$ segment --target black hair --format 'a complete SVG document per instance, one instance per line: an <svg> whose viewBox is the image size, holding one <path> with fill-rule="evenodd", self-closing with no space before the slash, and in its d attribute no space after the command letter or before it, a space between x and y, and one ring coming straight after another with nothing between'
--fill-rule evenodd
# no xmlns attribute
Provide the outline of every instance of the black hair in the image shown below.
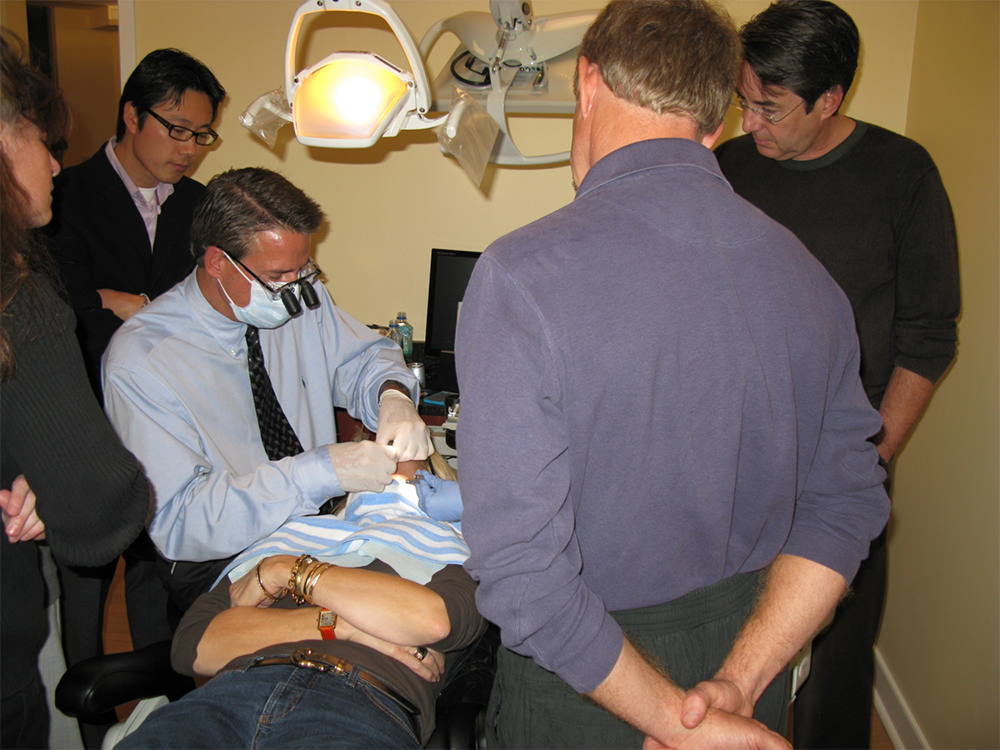
<svg viewBox="0 0 1000 750"><path fill-rule="evenodd" d="M778 0L743 26L740 33L744 48L744 57L765 88L784 87L804 99L806 112L810 112L821 95L840 86L845 95L852 84L857 67L860 45L859 33L851 17L834 3L823 0Z"/></svg>
<svg viewBox="0 0 1000 750"><path fill-rule="evenodd" d="M211 246L219 247L238 260L245 256L254 237L259 232L277 228L286 229L299 234L311 235L318 230L324 219L322 209L300 189L278 173L262 168L243 168L225 171L211 179L195 210L191 231L191 247L194 258L201 266L206 249Z"/></svg>
<svg viewBox="0 0 1000 750"><path fill-rule="evenodd" d="M147 111L153 107L168 102L175 106L189 89L208 96L212 107L212 121L216 118L219 106L226 95L225 90L210 69L200 61L178 49L158 49L145 56L129 77L124 87L119 103L116 136L119 141L125 136L124 110L126 103L131 102L139 115L139 125L141 129Z"/></svg>

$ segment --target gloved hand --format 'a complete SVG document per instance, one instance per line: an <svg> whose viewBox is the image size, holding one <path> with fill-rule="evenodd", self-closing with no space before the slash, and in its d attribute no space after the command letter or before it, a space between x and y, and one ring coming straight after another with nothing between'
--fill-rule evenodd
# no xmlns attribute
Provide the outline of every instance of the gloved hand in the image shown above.
<svg viewBox="0 0 1000 750"><path fill-rule="evenodd" d="M419 501L419 508L430 517L439 521L456 522L461 520L463 505L458 482L446 480L440 478L423 470L418 470L415 476L415 487Z"/></svg>
<svg viewBox="0 0 1000 750"><path fill-rule="evenodd" d="M396 390L386 390L381 399L376 438L376 443L385 446L390 444L397 462L426 459L433 449L428 427L419 415L410 397Z"/></svg>
<svg viewBox="0 0 1000 750"><path fill-rule="evenodd" d="M396 470L395 455L392 448L369 441L329 444L328 448L338 480L344 492L380 492L393 481L391 476Z"/></svg>

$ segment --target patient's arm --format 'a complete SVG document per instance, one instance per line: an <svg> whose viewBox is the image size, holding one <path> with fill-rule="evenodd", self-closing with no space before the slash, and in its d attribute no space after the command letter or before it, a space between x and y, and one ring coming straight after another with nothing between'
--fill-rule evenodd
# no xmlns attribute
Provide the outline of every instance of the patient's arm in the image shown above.
<svg viewBox="0 0 1000 750"><path fill-rule="evenodd" d="M277 643L314 640L318 638L317 623L318 607L302 607L294 609L259 609L251 607L234 607L219 613L212 621L198 645L194 670L199 675L212 676L234 659L245 654L250 654ZM370 647L403 663L422 678L432 682L438 681L443 671L444 659L437 651L429 650L426 659L417 659L414 653L417 644L400 645L375 637L357 628L343 617L339 617L335 630L337 639L359 643Z"/></svg>
<svg viewBox="0 0 1000 750"><path fill-rule="evenodd" d="M450 629L447 612L443 599L430 588L397 576L361 568L348 568L331 565L320 577L312 592L313 603L331 610L366 632L390 642L404 644L418 644L435 643L447 637ZM269 592L276 592L287 583L296 558L291 555L266 558L260 567L261 580Z"/></svg>
<svg viewBox="0 0 1000 750"><path fill-rule="evenodd" d="M336 637L361 642L400 660L425 679L437 679L440 671L434 663L422 664L412 656L414 646L440 642L450 633L450 624L443 598L431 589L393 575L364 569L331 566L320 578L312 592L313 602L338 614ZM199 674L213 675L231 660L274 644L317 639L317 607L261 609L256 606L264 597L257 584L255 571L251 571L231 587L234 606L215 615L198 644L194 670ZM260 567L261 581L270 592L277 593L287 582L296 558L292 556L277 556L265 559Z"/></svg>

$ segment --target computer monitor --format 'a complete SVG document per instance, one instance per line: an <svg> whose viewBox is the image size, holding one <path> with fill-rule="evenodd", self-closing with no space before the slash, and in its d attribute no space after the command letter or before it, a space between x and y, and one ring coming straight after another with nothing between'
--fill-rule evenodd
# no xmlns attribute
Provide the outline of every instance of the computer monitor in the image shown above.
<svg viewBox="0 0 1000 750"><path fill-rule="evenodd" d="M454 353L456 328L460 309L467 285L481 252L439 249L434 248L431 255L430 278L426 323L425 352L433 356Z"/></svg>

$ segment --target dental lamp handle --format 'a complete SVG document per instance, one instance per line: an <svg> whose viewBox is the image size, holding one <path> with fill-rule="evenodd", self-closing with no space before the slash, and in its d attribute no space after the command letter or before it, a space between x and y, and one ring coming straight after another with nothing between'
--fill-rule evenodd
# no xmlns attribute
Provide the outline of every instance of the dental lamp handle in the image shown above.
<svg viewBox="0 0 1000 750"><path fill-rule="evenodd" d="M430 83L421 56L410 33L391 7L383 0L352 0L350 4L329 0L306 0L297 10L291 24L286 42L285 59L285 93L289 106L293 106L295 90L297 86L295 66L297 40L303 18L309 14L328 11L357 12L373 14L384 19L396 36L406 55L416 82L416 101L418 113L423 116L429 112L431 91Z"/></svg>

